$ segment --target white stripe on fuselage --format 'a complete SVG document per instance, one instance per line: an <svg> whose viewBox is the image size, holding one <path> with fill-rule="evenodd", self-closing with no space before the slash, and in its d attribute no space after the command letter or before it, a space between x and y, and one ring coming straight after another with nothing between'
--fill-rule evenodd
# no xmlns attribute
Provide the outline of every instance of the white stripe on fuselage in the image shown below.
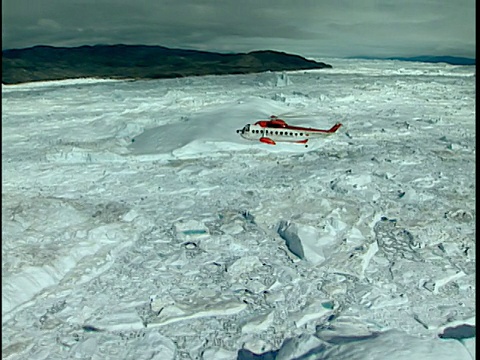
<svg viewBox="0 0 480 360"><path fill-rule="evenodd" d="M243 137L250 140L257 140L263 137L269 138L275 141L286 141L293 142L305 140L314 137L324 136L328 134L324 133L317 133L305 131L294 130L286 128L266 128L256 125L249 125L249 131L245 131L240 135Z"/></svg>

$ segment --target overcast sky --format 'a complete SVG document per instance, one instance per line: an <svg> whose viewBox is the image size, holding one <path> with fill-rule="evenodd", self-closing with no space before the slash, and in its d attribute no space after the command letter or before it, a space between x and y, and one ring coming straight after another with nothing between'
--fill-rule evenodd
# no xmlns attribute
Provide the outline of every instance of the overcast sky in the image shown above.
<svg viewBox="0 0 480 360"><path fill-rule="evenodd" d="M443 55L475 57L475 0L200 0L2 0L2 49L23 48L37 45L70 46L105 44L141 44L224 52L246 52L254 50L276 50L307 56L322 56L326 57Z"/></svg>

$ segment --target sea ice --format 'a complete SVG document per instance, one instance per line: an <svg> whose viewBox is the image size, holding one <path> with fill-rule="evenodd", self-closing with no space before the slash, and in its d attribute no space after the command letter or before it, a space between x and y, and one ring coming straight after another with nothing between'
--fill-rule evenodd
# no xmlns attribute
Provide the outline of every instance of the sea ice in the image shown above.
<svg viewBox="0 0 480 360"><path fill-rule="evenodd" d="M475 67L391 61L332 59L333 69L137 81L74 80L2 86L2 354L10 359L118 358L219 360L264 358L381 359L470 359L475 356L475 189ZM328 128L338 121L344 123L338 132L306 147L283 143L273 146L240 138L235 130L273 115L299 126Z"/></svg>

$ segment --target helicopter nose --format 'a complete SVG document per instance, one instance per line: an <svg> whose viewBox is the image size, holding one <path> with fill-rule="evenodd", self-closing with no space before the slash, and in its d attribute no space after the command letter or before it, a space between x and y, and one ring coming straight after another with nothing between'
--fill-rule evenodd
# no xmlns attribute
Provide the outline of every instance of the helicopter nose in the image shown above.
<svg viewBox="0 0 480 360"><path fill-rule="evenodd" d="M241 133L242 130L236 130L237 133Z"/></svg>

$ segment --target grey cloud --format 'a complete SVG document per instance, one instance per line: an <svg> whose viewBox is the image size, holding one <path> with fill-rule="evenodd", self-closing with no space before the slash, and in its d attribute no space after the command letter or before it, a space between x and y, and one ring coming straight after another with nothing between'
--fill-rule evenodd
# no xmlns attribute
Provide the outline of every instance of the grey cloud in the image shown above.
<svg viewBox="0 0 480 360"><path fill-rule="evenodd" d="M139 0L135 1L117 0L44 0L40 3L23 0L8 0L2 3L3 13L2 34L4 48L25 47L40 44L62 46L72 46L97 43L112 44L120 43L158 45L217 51L250 51L256 49L273 49L309 55L342 56L359 55L365 52L374 55L387 51L395 55L417 55L428 50L434 55L446 49L455 52L447 55L475 56L475 0L460 0L453 2L445 0L396 1L354 0L305 0L301 1L279 0L221 0L199 0L195 1L169 0Z"/></svg>

